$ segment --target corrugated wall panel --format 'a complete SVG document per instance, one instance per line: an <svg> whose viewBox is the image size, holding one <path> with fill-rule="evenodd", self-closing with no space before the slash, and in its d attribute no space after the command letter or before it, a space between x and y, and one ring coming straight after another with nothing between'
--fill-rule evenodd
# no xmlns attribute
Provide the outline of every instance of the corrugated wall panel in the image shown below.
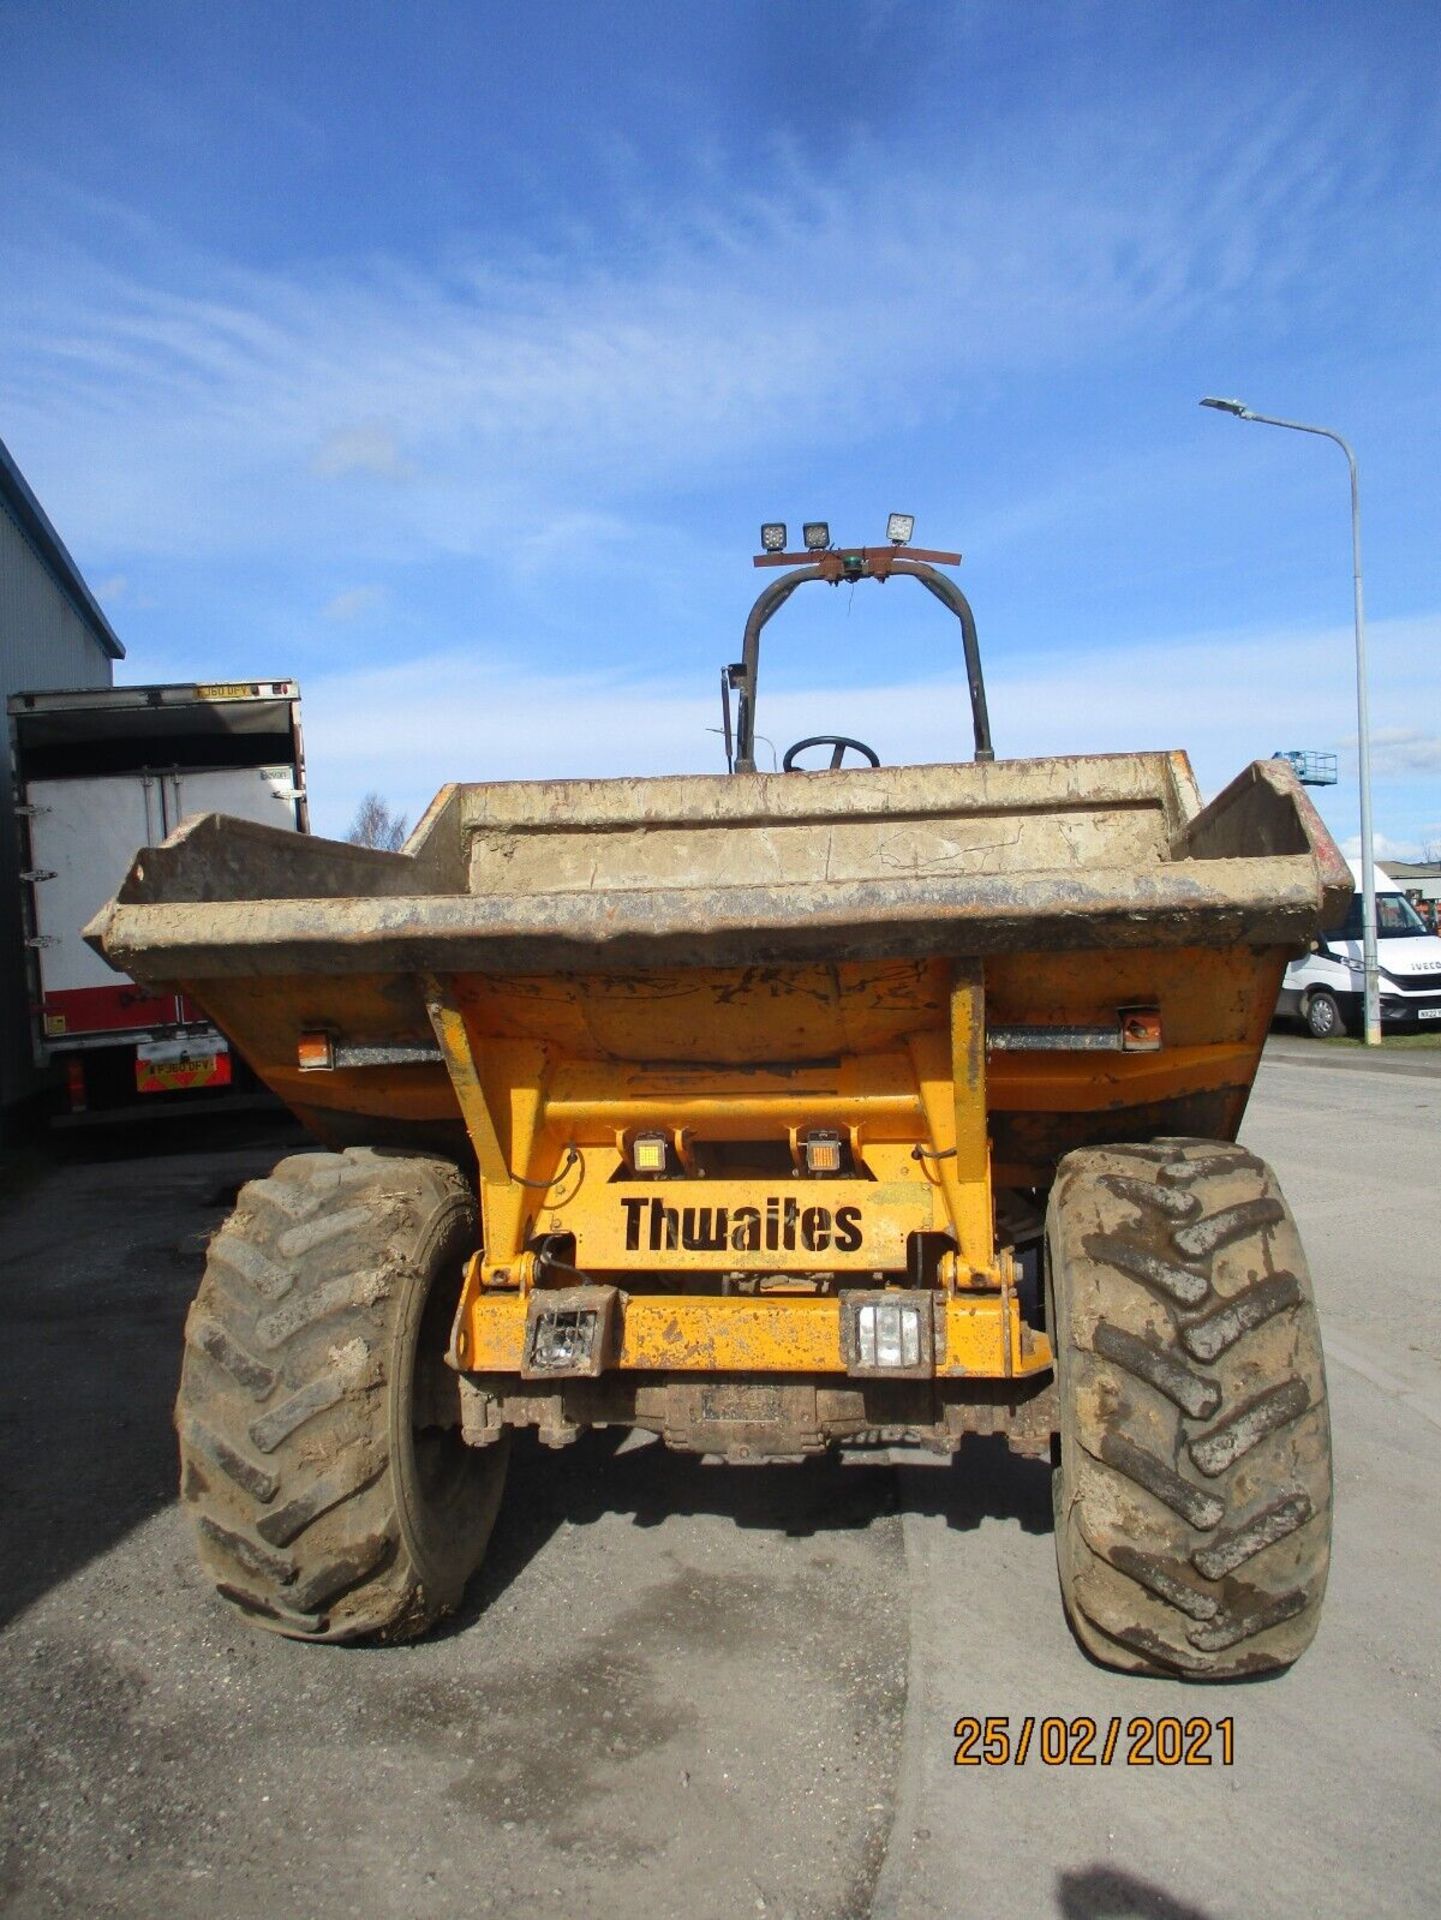
<svg viewBox="0 0 1441 1920"><path fill-rule="evenodd" d="M112 663L7 512L0 510L0 689L5 696L22 691L107 687L113 683ZM9 775L3 781L3 816L0 820L0 1105L10 1105L34 1089L36 1082L32 1059L20 894L17 824L13 814Z"/></svg>

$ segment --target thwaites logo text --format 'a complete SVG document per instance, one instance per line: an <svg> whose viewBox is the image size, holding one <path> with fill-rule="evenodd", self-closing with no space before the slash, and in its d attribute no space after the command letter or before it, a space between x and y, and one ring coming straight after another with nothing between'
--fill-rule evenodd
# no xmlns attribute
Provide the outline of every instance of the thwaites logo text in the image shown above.
<svg viewBox="0 0 1441 1920"><path fill-rule="evenodd" d="M829 1207L803 1204L796 1197L767 1196L763 1206L711 1207L666 1205L661 1199L627 1198L620 1201L625 1213L627 1250L660 1252L684 1249L692 1251L854 1253L863 1248L862 1213L858 1206Z"/></svg>

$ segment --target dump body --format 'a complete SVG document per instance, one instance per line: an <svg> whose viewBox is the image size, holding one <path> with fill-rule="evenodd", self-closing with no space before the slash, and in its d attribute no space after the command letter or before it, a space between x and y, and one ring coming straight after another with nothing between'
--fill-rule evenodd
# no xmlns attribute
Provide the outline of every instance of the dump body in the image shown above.
<svg viewBox="0 0 1441 1920"><path fill-rule="evenodd" d="M679 1443L803 1447L855 1431L956 1438L996 1382L1013 1421L1052 1357L1024 1296L1024 1255L1059 1158L1075 1147L1174 1135L1235 1138L1287 960L1346 911L1351 877L1289 766L1258 761L1203 809L1184 754L1156 753L803 774L457 785L443 789L402 854L378 853L211 816L144 852L89 935L115 966L193 997L311 1129L331 1144L436 1147L477 1164L484 1224L452 1331L449 1361L468 1383L467 1421L477 1439L526 1418L557 1439L602 1416L655 1425ZM925 1302L915 1323L874 1311L892 1297Z"/></svg>

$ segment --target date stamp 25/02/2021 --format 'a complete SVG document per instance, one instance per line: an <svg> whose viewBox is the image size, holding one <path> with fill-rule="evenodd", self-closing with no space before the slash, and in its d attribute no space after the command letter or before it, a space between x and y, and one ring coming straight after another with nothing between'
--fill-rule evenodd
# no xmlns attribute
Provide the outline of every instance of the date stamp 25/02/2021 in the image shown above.
<svg viewBox="0 0 1441 1920"><path fill-rule="evenodd" d="M958 1717L954 1727L955 1766L1021 1767L1034 1757L1048 1767L1127 1766L1233 1767L1235 1759L1234 1717L1114 1716L1102 1722L1086 1715L1072 1717L995 1715Z"/></svg>

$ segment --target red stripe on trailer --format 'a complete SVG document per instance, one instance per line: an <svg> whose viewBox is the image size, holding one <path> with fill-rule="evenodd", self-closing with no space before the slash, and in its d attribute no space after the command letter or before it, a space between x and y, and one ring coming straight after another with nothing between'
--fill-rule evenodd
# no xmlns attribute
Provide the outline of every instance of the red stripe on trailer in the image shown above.
<svg viewBox="0 0 1441 1920"><path fill-rule="evenodd" d="M46 1039L58 1039L137 1028L175 1025L177 1018L177 1000L173 994L154 995L129 982L109 987L60 990L46 994L43 1005L43 1028Z"/></svg>

